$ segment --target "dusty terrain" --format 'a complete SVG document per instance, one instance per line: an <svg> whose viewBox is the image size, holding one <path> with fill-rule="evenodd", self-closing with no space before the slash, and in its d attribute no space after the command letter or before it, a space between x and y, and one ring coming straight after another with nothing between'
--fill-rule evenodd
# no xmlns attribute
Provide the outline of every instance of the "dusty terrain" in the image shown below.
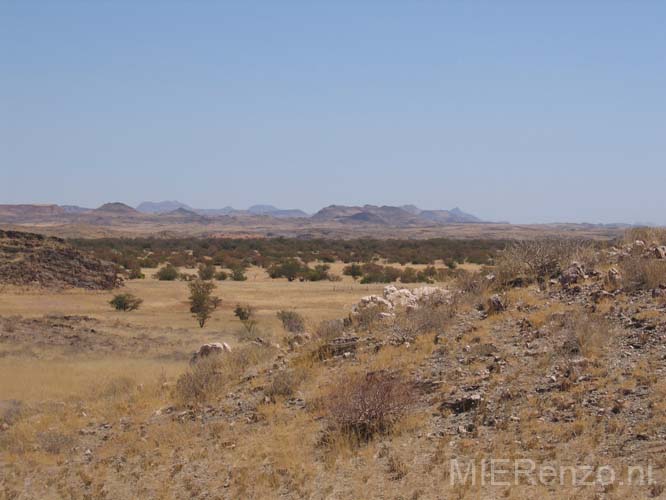
<svg viewBox="0 0 666 500"><path fill-rule="evenodd" d="M666 361L666 259L662 258L663 234L654 233L637 243L633 234L623 244L603 252L553 245L520 247L480 274L474 266L451 282L433 284L444 289L440 299L381 309L352 309L362 296L378 295L364 303L383 304L387 296L381 285L361 285L346 277L340 282L291 282L268 279L262 269L250 268L247 281L216 283L223 304L203 330L198 328L188 312L186 282L162 282L151 279L127 281L124 289L144 299L140 310L121 314L108 307L111 292L72 290L61 293L6 287L0 296L0 498L527 498L661 498L665 496L666 388L663 378ZM525 474L514 480L514 464L571 468L562 481ZM189 365L190 354L204 342L229 342L233 351ZM274 313L291 308L305 317L307 334L285 332ZM250 335L232 312L235 303L249 303L257 308L256 324ZM482 481L481 463L497 459L504 476ZM478 465L476 480L462 480L452 463L463 469L472 461ZM360 414L353 414L358 401L367 406Z"/></svg>

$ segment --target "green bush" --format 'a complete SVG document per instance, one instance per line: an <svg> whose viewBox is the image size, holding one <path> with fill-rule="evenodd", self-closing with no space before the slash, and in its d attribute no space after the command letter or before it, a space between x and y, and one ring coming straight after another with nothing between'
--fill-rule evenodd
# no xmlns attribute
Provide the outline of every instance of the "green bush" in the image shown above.
<svg viewBox="0 0 666 500"><path fill-rule="evenodd" d="M196 280L189 284L190 294L189 300L190 304L190 311L197 320L202 329L211 316L213 311L218 307L221 302L219 298L212 295L212 292L216 289L213 283L200 280Z"/></svg>
<svg viewBox="0 0 666 500"><path fill-rule="evenodd" d="M198 268L198 273L199 279L206 281L214 279L215 273L215 266L211 264L200 264Z"/></svg>
<svg viewBox="0 0 666 500"><path fill-rule="evenodd" d="M179 276L178 269L169 263L167 265L159 269L156 274L157 279L163 281L172 281L176 280Z"/></svg>
<svg viewBox="0 0 666 500"><path fill-rule="evenodd" d="M246 281L247 279L247 275L246 277L245 270L241 267L237 267L232 270L231 279L234 281Z"/></svg>
<svg viewBox="0 0 666 500"><path fill-rule="evenodd" d="M143 301L143 300L129 293L124 293L122 294L118 294L114 296L110 303L116 310L126 312L136 310L139 308Z"/></svg>

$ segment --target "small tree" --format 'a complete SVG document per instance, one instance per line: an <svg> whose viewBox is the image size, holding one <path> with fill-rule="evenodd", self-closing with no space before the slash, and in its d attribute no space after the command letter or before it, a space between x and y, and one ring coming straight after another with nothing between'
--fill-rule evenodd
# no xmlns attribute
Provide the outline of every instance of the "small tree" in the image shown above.
<svg viewBox="0 0 666 500"><path fill-rule="evenodd" d="M198 273L199 279L207 281L213 279L215 275L215 269L214 265L210 264L200 264L198 268Z"/></svg>
<svg viewBox="0 0 666 500"><path fill-rule="evenodd" d="M198 322L200 327L203 328L208 319L211 317L213 311L218 307L221 302L219 298L211 295L215 287L214 283L200 280L189 282L190 295L189 299L191 312Z"/></svg>
<svg viewBox="0 0 666 500"><path fill-rule="evenodd" d="M252 334L255 332L257 324L256 320L254 319L255 313L254 308L249 305L245 305L237 304L234 310L235 316L240 320L248 334Z"/></svg>
<svg viewBox="0 0 666 500"><path fill-rule="evenodd" d="M122 294L118 294L114 296L110 303L116 310L126 312L136 310L139 308L143 301L143 300L129 293L124 293Z"/></svg>
<svg viewBox="0 0 666 500"><path fill-rule="evenodd" d="M343 274L351 276L356 281L359 277L363 276L363 270L361 265L356 263L352 263L344 268L343 270Z"/></svg>

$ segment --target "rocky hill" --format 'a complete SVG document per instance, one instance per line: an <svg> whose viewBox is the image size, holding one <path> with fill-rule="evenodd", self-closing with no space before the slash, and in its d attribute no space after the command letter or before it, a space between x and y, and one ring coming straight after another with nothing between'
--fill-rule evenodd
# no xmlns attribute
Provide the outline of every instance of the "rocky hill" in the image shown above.
<svg viewBox="0 0 666 500"><path fill-rule="evenodd" d="M66 244L63 240L56 238L48 238L37 234L0 230L0 284L23 286L37 286L49 288L63 288L72 287L99 290L116 288L122 281L117 273L115 266L90 257Z"/></svg>

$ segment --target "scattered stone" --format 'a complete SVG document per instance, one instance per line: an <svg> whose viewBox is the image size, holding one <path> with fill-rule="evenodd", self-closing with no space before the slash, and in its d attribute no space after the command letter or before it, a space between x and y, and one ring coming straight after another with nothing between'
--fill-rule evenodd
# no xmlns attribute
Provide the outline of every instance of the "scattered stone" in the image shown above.
<svg viewBox="0 0 666 500"><path fill-rule="evenodd" d="M579 282L586 278L586 276L582 265L577 262L573 262L568 268L561 273L560 278L560 283L565 287Z"/></svg>
<svg viewBox="0 0 666 500"><path fill-rule="evenodd" d="M450 401L445 402L440 405L440 410L444 410L447 409L452 411L453 413L458 414L470 411L478 407L483 400L482 396L479 394L473 394L469 396L465 396L461 398Z"/></svg>
<svg viewBox="0 0 666 500"><path fill-rule="evenodd" d="M496 293L489 298L487 306L487 313L492 314L497 313L505 311L507 307L501 296Z"/></svg>
<svg viewBox="0 0 666 500"><path fill-rule="evenodd" d="M223 342L221 343L210 343L202 345L197 352L195 352L190 361L190 363L195 363L199 360L203 358L207 357L212 354L231 353L231 348L227 343Z"/></svg>

